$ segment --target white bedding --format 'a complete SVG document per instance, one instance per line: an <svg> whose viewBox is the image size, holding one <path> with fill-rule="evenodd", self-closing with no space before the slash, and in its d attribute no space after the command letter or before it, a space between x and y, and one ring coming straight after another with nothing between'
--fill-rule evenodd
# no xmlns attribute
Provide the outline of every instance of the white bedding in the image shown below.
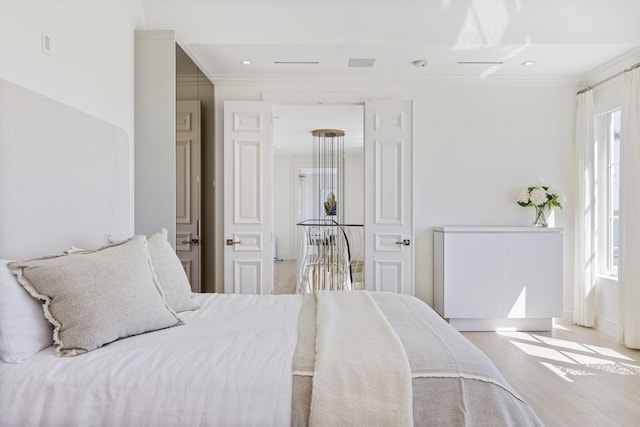
<svg viewBox="0 0 640 427"><path fill-rule="evenodd" d="M202 309L179 314L184 325L120 340L92 352L77 357L63 358L54 356L52 346L18 364L0 363L0 425L41 426L91 426L130 425L141 426L290 425L292 390L291 366L296 344L299 312L302 302L302 295L268 296L197 294L194 298Z"/></svg>

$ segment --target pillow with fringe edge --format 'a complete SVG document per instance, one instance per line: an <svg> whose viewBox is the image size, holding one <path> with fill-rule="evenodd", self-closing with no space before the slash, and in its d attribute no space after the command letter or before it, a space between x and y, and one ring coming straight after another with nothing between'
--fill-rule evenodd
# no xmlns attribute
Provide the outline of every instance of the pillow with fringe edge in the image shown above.
<svg viewBox="0 0 640 427"><path fill-rule="evenodd" d="M116 340L140 334L183 324L165 300L153 269L145 236L135 236L123 242L93 250L9 263L8 268L30 295L42 301L45 318L54 326L53 337L56 356L74 356L91 351Z"/></svg>
<svg viewBox="0 0 640 427"><path fill-rule="evenodd" d="M192 299L191 285L180 260L167 239L168 233L166 229L162 228L161 230L147 237L147 241L151 257L151 261L158 280L168 304L178 313L185 311L192 311L200 308ZM106 241L110 244L116 243L120 240L115 239L110 235L105 235Z"/></svg>

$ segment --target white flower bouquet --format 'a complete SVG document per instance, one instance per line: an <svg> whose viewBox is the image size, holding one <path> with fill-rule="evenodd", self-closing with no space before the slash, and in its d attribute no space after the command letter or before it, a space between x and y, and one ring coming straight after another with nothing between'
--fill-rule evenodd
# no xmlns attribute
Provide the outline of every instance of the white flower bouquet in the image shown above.
<svg viewBox="0 0 640 427"><path fill-rule="evenodd" d="M563 193L547 185L533 185L521 190L516 201L519 205L524 207L531 206L535 207L535 219L533 223L533 227L548 227L545 214L545 210L549 211L554 207L558 207L562 208L566 202L566 199Z"/></svg>
<svg viewBox="0 0 640 427"><path fill-rule="evenodd" d="M558 207L562 208L566 202L566 199L562 192L558 191L547 185L533 185L521 190L516 201L522 207L533 206L544 209L549 210L554 207Z"/></svg>

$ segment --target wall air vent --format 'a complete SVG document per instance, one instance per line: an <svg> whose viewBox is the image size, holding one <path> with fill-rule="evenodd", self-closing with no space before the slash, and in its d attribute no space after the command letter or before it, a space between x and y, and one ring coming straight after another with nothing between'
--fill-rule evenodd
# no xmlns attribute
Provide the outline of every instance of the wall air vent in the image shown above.
<svg viewBox="0 0 640 427"><path fill-rule="evenodd" d="M350 58L348 62L348 67L373 67L375 62L375 58Z"/></svg>

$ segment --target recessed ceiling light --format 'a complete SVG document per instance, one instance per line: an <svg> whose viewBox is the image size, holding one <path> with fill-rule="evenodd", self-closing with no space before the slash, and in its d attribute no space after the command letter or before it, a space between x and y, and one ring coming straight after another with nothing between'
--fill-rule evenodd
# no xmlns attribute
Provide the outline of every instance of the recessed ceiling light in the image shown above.
<svg viewBox="0 0 640 427"><path fill-rule="evenodd" d="M520 65L527 66L533 65L537 62L535 61L527 60L529 61L525 61Z"/></svg>
<svg viewBox="0 0 640 427"><path fill-rule="evenodd" d="M250 60L244 59L246 60L241 60L241 62L240 60L241 64L245 65L249 65L253 62Z"/></svg>

